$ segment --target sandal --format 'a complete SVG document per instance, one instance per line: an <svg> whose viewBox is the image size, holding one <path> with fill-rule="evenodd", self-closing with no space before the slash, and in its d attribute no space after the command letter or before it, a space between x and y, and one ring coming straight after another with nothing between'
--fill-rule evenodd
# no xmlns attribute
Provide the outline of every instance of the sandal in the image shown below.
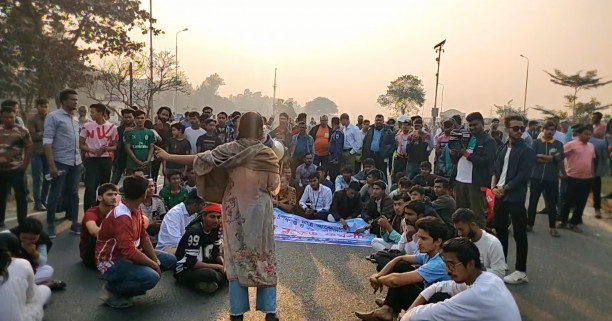
<svg viewBox="0 0 612 321"><path fill-rule="evenodd" d="M65 290L63 289L65 289L67 285L64 281L58 280L53 280L45 284L53 291Z"/></svg>

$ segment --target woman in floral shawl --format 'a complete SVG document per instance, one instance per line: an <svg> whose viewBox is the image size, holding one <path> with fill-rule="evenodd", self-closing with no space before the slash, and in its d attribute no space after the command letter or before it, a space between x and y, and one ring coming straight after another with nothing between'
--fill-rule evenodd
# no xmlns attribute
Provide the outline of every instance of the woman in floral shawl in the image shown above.
<svg viewBox="0 0 612 321"><path fill-rule="evenodd" d="M222 202L224 239L223 245L227 276L230 281L229 287L230 297L230 312L231 320L243 320L243 314L250 310L248 294L248 287L257 287L256 309L266 313L266 321L278 320L276 316L276 287L277 281L272 196L278 193L280 186L278 158L271 148L264 145L263 121L260 113L248 112L241 117L236 141L219 146L213 150L195 155L170 155L161 149L157 149L156 156L164 160L193 166L196 177L197 189L201 197L209 202Z"/></svg>

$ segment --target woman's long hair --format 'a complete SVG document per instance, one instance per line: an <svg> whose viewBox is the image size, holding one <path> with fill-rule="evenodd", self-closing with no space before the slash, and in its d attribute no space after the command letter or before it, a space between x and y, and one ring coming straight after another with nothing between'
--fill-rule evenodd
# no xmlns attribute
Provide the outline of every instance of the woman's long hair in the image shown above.
<svg viewBox="0 0 612 321"><path fill-rule="evenodd" d="M261 140L264 138L263 125L263 118L259 113L255 112L247 112L240 117L240 122L238 130L238 135L236 139L247 138Z"/></svg>
<svg viewBox="0 0 612 321"><path fill-rule="evenodd" d="M8 268L12 260L12 257L18 256L20 251L20 246L19 241L15 235L11 233L3 232L5 233L0 233L0 283L4 283L9 277Z"/></svg>

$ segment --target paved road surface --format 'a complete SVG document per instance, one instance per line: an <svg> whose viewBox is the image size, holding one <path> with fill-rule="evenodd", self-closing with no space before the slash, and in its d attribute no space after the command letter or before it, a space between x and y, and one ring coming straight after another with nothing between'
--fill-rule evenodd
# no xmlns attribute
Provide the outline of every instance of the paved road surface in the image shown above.
<svg viewBox="0 0 612 321"><path fill-rule="evenodd" d="M509 286L519 306L524 320L544 321L551 320L609 320L612 313L612 277L609 271L612 260L612 219L595 220L589 207L585 219L584 234L578 234L565 230L561 230L562 238L554 239L547 234L546 216L538 215L535 232L529 234L529 248L528 273L531 282L525 285ZM374 266L362 258L372 251L365 248L278 242L279 276L278 309L282 320L296 321L301 320L315 321L324 320L356 320L352 313L356 310L368 310L374 308L373 296L366 277L374 272ZM228 320L228 292L226 287L212 295L202 295L186 288L175 285L172 275L167 271L157 287L146 295L136 298L136 307L126 310L115 310L102 306L98 298L101 285L96 271L87 270L78 262L78 237L64 232L59 235L50 253L50 263L55 267L56 277L69 283L66 291L53 294L51 303L47 306L45 319L49 321L80 320L120 321L125 320ZM264 315L253 312L247 314L246 320L260 320ZM511 241L509 265L512 272L514 264L514 246Z"/></svg>

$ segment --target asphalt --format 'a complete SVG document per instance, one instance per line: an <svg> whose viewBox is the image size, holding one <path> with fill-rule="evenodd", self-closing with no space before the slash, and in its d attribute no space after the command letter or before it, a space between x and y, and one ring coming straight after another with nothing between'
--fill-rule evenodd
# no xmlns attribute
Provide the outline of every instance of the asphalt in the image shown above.
<svg viewBox="0 0 612 321"><path fill-rule="evenodd" d="M545 321L550 320L610 320L612 313L612 278L609 271L612 260L612 219L596 220L591 207L586 209L582 235L562 229L560 238L554 239L548 235L546 215L538 215L534 232L529 234L528 284L508 286L520 309L523 320ZM371 249L345 246L277 242L279 280L278 293L278 310L281 320L306 320L310 321L327 320L358 320L352 315L355 310L369 310L375 308L374 299L382 295L373 295L366 278L375 271L373 265L365 260L364 256L371 253ZM125 310L114 310L102 305L99 299L101 284L96 271L88 270L81 265L78 254L79 237L63 231L55 241L48 260L56 272L56 278L68 283L66 291L54 293L46 311L45 320L51 321L70 320L135 320L228 320L228 291L226 286L213 295L204 295L175 284L171 273L165 272L158 286L146 294L135 299L135 307ZM514 245L511 241L508 263L511 272L514 266ZM246 314L245 320L263 320L263 314L252 312ZM254 310L254 293L251 291L251 305Z"/></svg>

